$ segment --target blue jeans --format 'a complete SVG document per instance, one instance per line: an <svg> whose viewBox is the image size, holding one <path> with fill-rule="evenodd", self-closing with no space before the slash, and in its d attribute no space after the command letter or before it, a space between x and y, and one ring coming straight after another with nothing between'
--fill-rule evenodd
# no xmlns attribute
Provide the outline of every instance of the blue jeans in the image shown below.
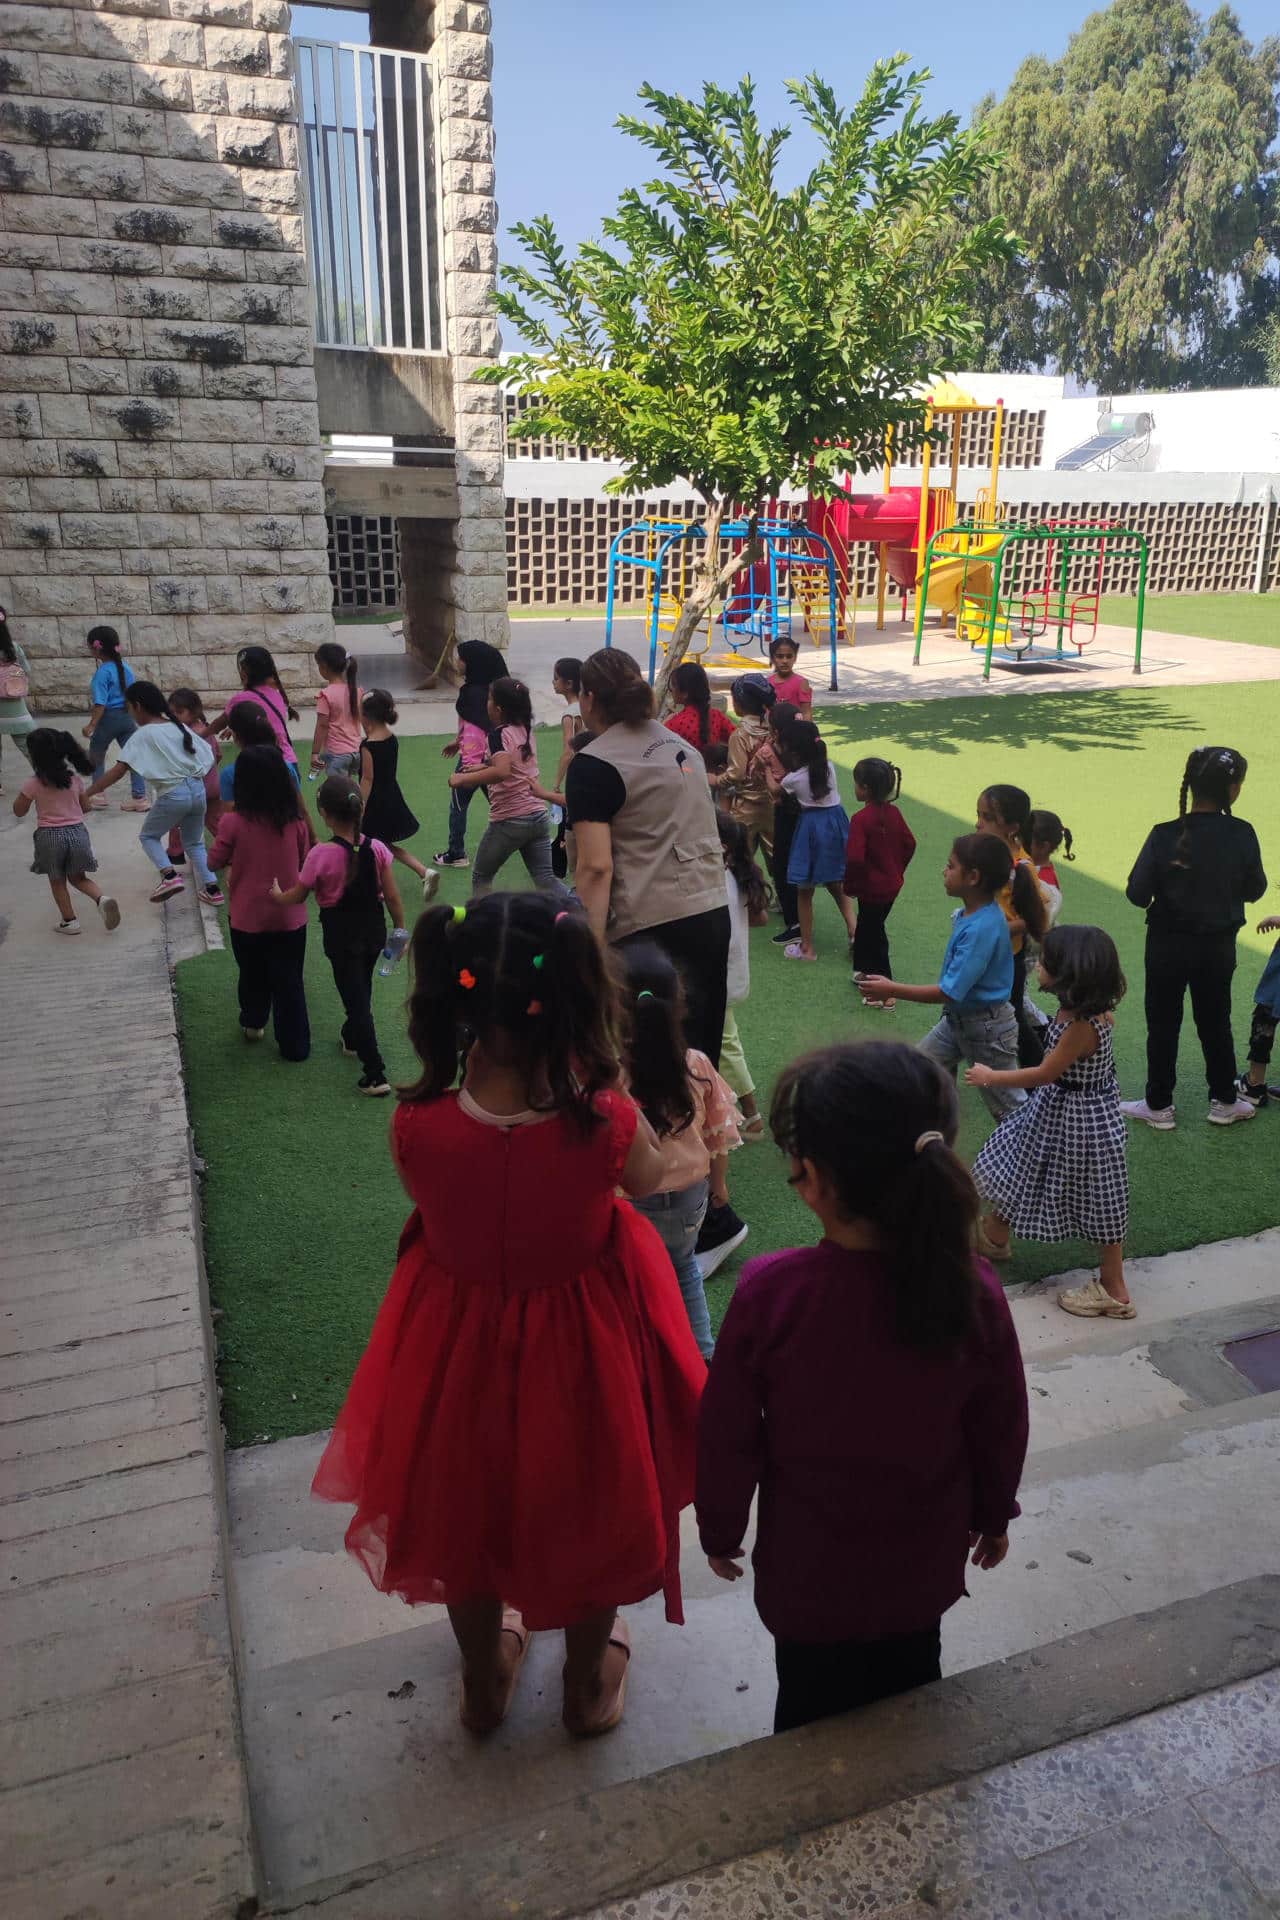
<svg viewBox="0 0 1280 1920"><path fill-rule="evenodd" d="M451 859L459 859L465 855L465 834L467 814L472 798L477 789L473 788L450 789L447 842L447 856Z"/></svg>
<svg viewBox="0 0 1280 1920"><path fill-rule="evenodd" d="M981 1009L960 1010L949 1008L919 1043L919 1048L954 1078L959 1063L983 1064L999 1070L1017 1071L1018 1027L1011 1004L1004 1002ZM999 1120L1028 1098L1024 1089L1002 1086L981 1087L981 1096L993 1115Z"/></svg>
<svg viewBox="0 0 1280 1920"><path fill-rule="evenodd" d="M139 836L144 852L162 874L171 870L165 843L171 829L177 828L186 855L201 889L211 889L214 885L207 859L204 842L206 795L202 777L193 775L161 790L145 817Z"/></svg>
<svg viewBox="0 0 1280 1920"><path fill-rule="evenodd" d="M95 778L101 774L105 766L108 748L113 743L121 745L135 733L137 728L126 707L122 705L105 708L89 739L88 752L93 766ZM141 776L130 770L131 795L134 800L145 798L145 784Z"/></svg>
<svg viewBox="0 0 1280 1920"><path fill-rule="evenodd" d="M334 752L326 751L320 756L327 775L344 775L354 780L358 780L360 755L358 750L354 752Z"/></svg>
<svg viewBox="0 0 1280 1920"><path fill-rule="evenodd" d="M651 1195L633 1200L635 1208L649 1218L661 1237L670 1257L680 1288L694 1338L703 1357L709 1360L714 1350L703 1279L695 1248L708 1203L709 1183L704 1179L688 1189Z"/></svg>

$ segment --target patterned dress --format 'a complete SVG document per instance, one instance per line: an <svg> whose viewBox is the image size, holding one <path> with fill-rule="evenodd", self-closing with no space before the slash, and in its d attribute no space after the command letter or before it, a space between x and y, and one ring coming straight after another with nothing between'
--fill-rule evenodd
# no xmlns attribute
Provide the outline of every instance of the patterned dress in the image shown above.
<svg viewBox="0 0 1280 1920"><path fill-rule="evenodd" d="M1033 1089L1027 1101L1007 1115L979 1153L972 1172L981 1196L1019 1237L1048 1243L1077 1237L1100 1245L1124 1240L1129 1208L1125 1123L1119 1108L1119 1089L1114 1065L1112 1024L1104 1018L1089 1021L1099 1041L1095 1053L1075 1063L1061 1080ZM1046 1056L1057 1045L1071 1021L1059 1013L1045 1033Z"/></svg>

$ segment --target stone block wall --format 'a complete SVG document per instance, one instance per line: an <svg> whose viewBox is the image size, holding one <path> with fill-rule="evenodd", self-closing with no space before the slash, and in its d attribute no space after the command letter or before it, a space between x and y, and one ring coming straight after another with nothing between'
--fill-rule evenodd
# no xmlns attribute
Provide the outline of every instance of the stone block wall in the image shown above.
<svg viewBox="0 0 1280 1920"><path fill-rule="evenodd" d="M427 44L437 49L439 78L438 105L442 179L447 340L452 361L459 516L451 528L438 530L444 600L433 625L438 633L451 626L456 640L481 639L505 648L508 643L504 461L505 419L501 388L473 384L475 370L494 361L499 347L498 321L490 302L497 271L497 214L491 77L492 55L490 7L470 0L434 0L427 26ZM422 650L440 651L433 632Z"/></svg>
<svg viewBox="0 0 1280 1920"><path fill-rule="evenodd" d="M280 0L0 0L0 597L32 662L35 698L46 708L84 701L88 671L84 632L98 620L117 626L138 674L220 695L234 684L234 650L249 641L267 644L294 684L310 679L310 653L333 629L289 34L290 8Z"/></svg>

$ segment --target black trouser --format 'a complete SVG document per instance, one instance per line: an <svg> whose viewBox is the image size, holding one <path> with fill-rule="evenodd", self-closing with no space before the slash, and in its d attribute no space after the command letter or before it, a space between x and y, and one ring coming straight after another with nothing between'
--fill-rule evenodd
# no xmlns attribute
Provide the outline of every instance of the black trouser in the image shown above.
<svg viewBox="0 0 1280 1920"><path fill-rule="evenodd" d="M775 810L774 825L774 845L771 863L771 873L779 908L784 926L788 928L798 926L798 909L796 888L787 879L787 870L792 845L801 810L798 805L788 800L779 803Z"/></svg>
<svg viewBox="0 0 1280 1920"><path fill-rule="evenodd" d="M730 934L728 904L678 920L647 928L616 942L619 949L649 941L663 948L682 974L686 998L686 1044L703 1052L718 1068L727 1000L727 974Z"/></svg>
<svg viewBox="0 0 1280 1920"><path fill-rule="evenodd" d="M1155 1110L1169 1107L1173 1101L1185 994L1190 991L1192 1011L1204 1059L1210 1099L1229 1104L1236 1098L1231 986L1236 963L1236 931L1205 933L1170 931L1148 927L1145 954L1145 1009L1147 1024L1147 1105Z"/></svg>
<svg viewBox="0 0 1280 1920"><path fill-rule="evenodd" d="M878 1639L817 1643L776 1640L775 1651L778 1690L773 1732L779 1733L898 1694L940 1678L940 1622L921 1632L886 1636Z"/></svg>
<svg viewBox="0 0 1280 1920"><path fill-rule="evenodd" d="M366 1077L379 1082L385 1078L385 1065L379 1049L371 1008L373 972L385 942L385 925L380 933L344 930L340 938L332 937L326 928L325 949L346 1017L341 1031L342 1043L358 1055Z"/></svg>
<svg viewBox="0 0 1280 1920"><path fill-rule="evenodd" d="M1019 1068L1032 1068L1040 1065L1044 1058L1044 1048L1041 1030L1028 1014L1025 1004L1027 958L1025 940L1023 948L1014 955L1014 977L1011 997L1017 1028L1017 1056Z"/></svg>
<svg viewBox="0 0 1280 1920"><path fill-rule="evenodd" d="M239 971L239 1017L243 1028L264 1030L270 1016L277 1045L286 1061L306 1061L310 1051L310 1031L304 984L306 926L290 931L248 932L231 927L231 946Z"/></svg>
<svg viewBox="0 0 1280 1920"><path fill-rule="evenodd" d="M856 929L850 953L854 972L876 974L891 977L890 956L885 923L894 903L874 903L858 901Z"/></svg>

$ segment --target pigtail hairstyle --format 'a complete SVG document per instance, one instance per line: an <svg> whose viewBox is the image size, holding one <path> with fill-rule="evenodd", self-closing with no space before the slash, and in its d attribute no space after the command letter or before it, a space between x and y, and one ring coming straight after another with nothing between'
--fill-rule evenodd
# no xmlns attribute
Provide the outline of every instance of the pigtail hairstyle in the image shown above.
<svg viewBox="0 0 1280 1920"><path fill-rule="evenodd" d="M116 630L106 625L98 625L88 630L87 643L103 661L113 666L117 674L122 699L126 699L128 690L124 663L120 653L120 640Z"/></svg>
<svg viewBox="0 0 1280 1920"><path fill-rule="evenodd" d="M902 773L900 768L882 758L868 757L857 762L853 771L854 783L866 789L873 804L884 804L896 801L900 797L902 784Z"/></svg>
<svg viewBox="0 0 1280 1920"><path fill-rule="evenodd" d="M660 1138L681 1134L695 1121L696 1110L687 1063L684 1033L685 999L681 977L667 953L654 942L640 942L617 955L623 970L625 1011L629 1018L630 1040L627 1056L629 1090Z"/></svg>
<svg viewBox="0 0 1280 1920"><path fill-rule="evenodd" d="M354 832L353 841L348 844L347 869L343 890L344 896L357 876L361 846L361 825L364 807L364 801L359 786L346 775L332 773L322 782L317 795L317 805L322 814L352 828Z"/></svg>
<svg viewBox="0 0 1280 1920"><path fill-rule="evenodd" d="M147 714L153 719L165 719L178 729L182 737L184 751L194 757L196 751L195 740L187 726L171 710L169 704L161 690L153 683L136 678L129 688L126 698L127 704Z"/></svg>
<svg viewBox="0 0 1280 1920"><path fill-rule="evenodd" d="M745 828L738 822L717 810L716 819L726 870L741 889L749 918L756 918L767 909L767 891L763 875L753 857Z"/></svg>
<svg viewBox="0 0 1280 1920"><path fill-rule="evenodd" d="M835 1192L842 1216L869 1220L883 1235L892 1280L896 1333L905 1346L936 1352L955 1347L977 1332L982 1294L971 1245L979 1201L969 1172L953 1150L958 1128L958 1100L953 1081L918 1050L902 1042L872 1041L831 1046L805 1056L784 1070L775 1087L769 1123L778 1146L795 1161L809 1161Z"/></svg>
<svg viewBox="0 0 1280 1920"><path fill-rule="evenodd" d="M411 982L408 1000L409 1035L423 1069L416 1083L399 1090L402 1100L437 1099L454 1084L472 1044L482 1042L522 1068L530 1084L533 1109L566 1113L585 1134L598 1125L597 1095L617 1085L620 1048L618 992L601 945L584 915L563 909L545 894L533 892L487 894L464 909L435 904L420 915L411 942Z"/></svg>
<svg viewBox="0 0 1280 1920"><path fill-rule="evenodd" d="M263 646L254 644L241 648L235 656L245 691L255 691L265 685L271 685L279 695L289 719L296 722L301 717L289 701L281 681L271 652Z"/></svg>
<svg viewBox="0 0 1280 1920"><path fill-rule="evenodd" d="M72 769L84 776L94 773L93 764L81 745L69 732L41 726L27 736L25 743L33 770L37 778L49 786L64 790L72 785Z"/></svg>
<svg viewBox="0 0 1280 1920"><path fill-rule="evenodd" d="M709 680L704 668L696 662L686 661L676 668L671 677L670 688L672 694L681 699L696 713L698 720L698 736L695 743L700 749L710 744L710 712L712 700Z"/></svg>
<svg viewBox="0 0 1280 1920"><path fill-rule="evenodd" d="M525 735L521 756L524 760L532 759L534 755L531 743L532 710L530 693L526 683L505 674L490 685L489 694L502 719L503 725L523 726Z"/></svg>
<svg viewBox="0 0 1280 1920"><path fill-rule="evenodd" d="M825 799L831 787L831 775L826 744L814 722L797 720L789 726L781 743L782 757L794 770L807 769L811 793L815 800Z"/></svg>
<svg viewBox="0 0 1280 1920"><path fill-rule="evenodd" d="M1231 815L1230 788L1245 779L1248 763L1244 756L1229 747L1205 746L1194 750L1188 756L1181 783L1179 797L1179 820L1186 821L1188 796L1194 801L1211 801L1218 811ZM1185 864L1190 848L1190 832L1184 823L1178 840L1175 857L1178 864Z"/></svg>

